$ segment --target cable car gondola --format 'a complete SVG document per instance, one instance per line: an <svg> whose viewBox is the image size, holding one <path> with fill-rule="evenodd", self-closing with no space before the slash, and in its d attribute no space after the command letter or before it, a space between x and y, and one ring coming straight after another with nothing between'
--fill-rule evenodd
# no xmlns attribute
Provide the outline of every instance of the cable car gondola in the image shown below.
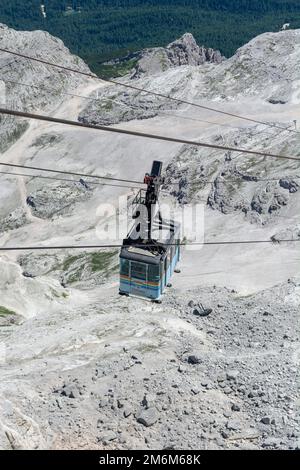
<svg viewBox="0 0 300 470"><path fill-rule="evenodd" d="M146 173L144 182L147 186L147 190L141 190L133 202L135 223L123 243L120 255L120 294L138 296L158 301L169 282L180 256L180 225L172 220L164 220L157 206L160 187L164 181L161 176L162 162L154 161L150 175Z"/></svg>

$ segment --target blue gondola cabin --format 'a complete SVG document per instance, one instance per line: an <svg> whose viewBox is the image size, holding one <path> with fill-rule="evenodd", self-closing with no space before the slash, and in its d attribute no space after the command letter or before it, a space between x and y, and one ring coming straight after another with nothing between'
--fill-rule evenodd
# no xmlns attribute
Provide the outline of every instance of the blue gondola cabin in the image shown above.
<svg viewBox="0 0 300 470"><path fill-rule="evenodd" d="M141 243L140 241L137 243L131 240L130 234L123 244L120 255L120 294L127 295L135 295L154 300L158 300L161 296L170 280L180 256L179 230L180 225L170 221L170 230L164 229L168 234L168 238L163 241L156 241L154 245L147 242ZM167 222L164 221L164 227Z"/></svg>

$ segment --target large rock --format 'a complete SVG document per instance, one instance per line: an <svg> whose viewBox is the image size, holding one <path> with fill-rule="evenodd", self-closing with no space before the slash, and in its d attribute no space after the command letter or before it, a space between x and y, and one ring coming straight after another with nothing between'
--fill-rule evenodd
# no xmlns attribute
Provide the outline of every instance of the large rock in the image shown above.
<svg viewBox="0 0 300 470"><path fill-rule="evenodd" d="M195 306L193 309L193 315L201 317L205 317L209 316L212 312L213 310L210 308L206 308L201 304L197 304L199 305L195 305Z"/></svg>
<svg viewBox="0 0 300 470"><path fill-rule="evenodd" d="M279 182L280 186L285 189L288 189L290 193L294 193L298 191L299 187L299 184L291 178L281 178Z"/></svg>
<svg viewBox="0 0 300 470"><path fill-rule="evenodd" d="M300 239L300 224L298 224L294 226L287 227L284 229L279 231L272 236L271 239L274 242L279 242L283 240L296 240Z"/></svg>
<svg viewBox="0 0 300 470"><path fill-rule="evenodd" d="M75 383L70 383L72 384L66 384L62 387L60 391L59 391L62 396L73 399L78 399L80 396L80 391L78 387Z"/></svg>
<svg viewBox="0 0 300 470"><path fill-rule="evenodd" d="M25 211L23 207L19 207L17 208L2 219L0 219L0 234L8 231L17 229L23 226L29 222Z"/></svg>
<svg viewBox="0 0 300 470"><path fill-rule="evenodd" d="M110 430L103 432L98 438L98 440L104 443L104 444L108 444L109 442L113 441L118 438L117 437L116 433L111 430Z"/></svg>
<svg viewBox="0 0 300 470"><path fill-rule="evenodd" d="M233 370L228 370L226 373L226 378L231 381L231 380L235 381L238 378L239 372L238 370L231 369Z"/></svg>
<svg viewBox="0 0 300 470"><path fill-rule="evenodd" d="M65 214L73 210L76 203L85 201L91 197L92 191L88 189L81 183L73 182L75 183L61 183L45 186L38 189L31 193L27 198L27 204L31 209L32 212L36 217L44 219L51 218L58 215Z"/></svg>
<svg viewBox="0 0 300 470"><path fill-rule="evenodd" d="M156 408L152 407L147 409L142 409L139 413L136 418L138 422L142 424L147 427L149 427L153 425L157 422L158 416L158 414Z"/></svg>
<svg viewBox="0 0 300 470"><path fill-rule="evenodd" d="M194 354L188 355L187 360L188 363L192 365L196 365L201 363L202 361L202 359L200 355L201 354L195 353Z"/></svg>

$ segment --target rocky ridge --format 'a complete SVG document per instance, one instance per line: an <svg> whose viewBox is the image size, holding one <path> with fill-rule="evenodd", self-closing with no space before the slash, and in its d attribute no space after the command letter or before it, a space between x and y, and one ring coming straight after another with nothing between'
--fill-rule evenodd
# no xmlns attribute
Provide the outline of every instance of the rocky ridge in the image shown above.
<svg viewBox="0 0 300 470"><path fill-rule="evenodd" d="M135 67L135 71L132 75L132 78L139 78L145 74L148 75L154 75L158 73L163 72L172 67L178 67L187 65L192 66L199 66L208 63L217 64L221 63L224 59L219 51L213 49L198 45L192 34L186 33L179 39L171 43L165 48L161 47L144 50Z"/></svg>

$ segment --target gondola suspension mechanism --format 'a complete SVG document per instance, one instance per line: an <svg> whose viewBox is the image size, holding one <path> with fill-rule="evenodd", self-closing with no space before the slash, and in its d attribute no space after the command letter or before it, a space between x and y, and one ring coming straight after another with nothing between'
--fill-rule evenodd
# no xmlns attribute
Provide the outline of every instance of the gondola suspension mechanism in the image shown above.
<svg viewBox="0 0 300 470"><path fill-rule="evenodd" d="M134 224L122 245L120 256L120 295L133 295L149 299L158 302L168 283L180 258L180 225L174 221L163 219L159 206L159 193L164 180L161 175L162 169L162 163L154 160L151 173L145 175L144 182L147 186L147 190L140 190L133 202L133 214Z"/></svg>

